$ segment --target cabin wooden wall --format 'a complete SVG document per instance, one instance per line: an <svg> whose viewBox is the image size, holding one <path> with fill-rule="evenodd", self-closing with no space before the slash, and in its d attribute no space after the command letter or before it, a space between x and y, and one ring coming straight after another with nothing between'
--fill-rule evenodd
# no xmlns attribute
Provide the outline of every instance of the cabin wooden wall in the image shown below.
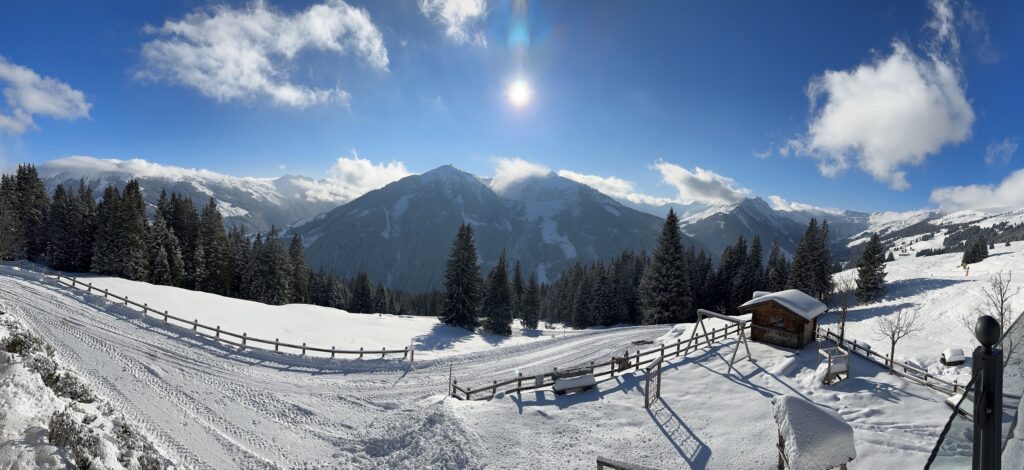
<svg viewBox="0 0 1024 470"><path fill-rule="evenodd" d="M752 324L756 326L752 328L751 339L758 341L793 348L799 349L813 340L815 321L809 321L774 302L770 302L747 309L752 313ZM778 328L786 331L768 330L756 327L757 325Z"/></svg>

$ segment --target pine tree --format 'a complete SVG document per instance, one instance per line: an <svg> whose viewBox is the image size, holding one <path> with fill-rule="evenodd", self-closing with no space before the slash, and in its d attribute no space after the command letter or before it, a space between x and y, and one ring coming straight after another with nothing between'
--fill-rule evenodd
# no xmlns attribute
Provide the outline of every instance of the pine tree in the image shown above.
<svg viewBox="0 0 1024 470"><path fill-rule="evenodd" d="M591 306L593 298L593 291L591 279L587 272L583 271L580 276L571 297L571 326L576 329L584 329L592 326L590 316Z"/></svg>
<svg viewBox="0 0 1024 470"><path fill-rule="evenodd" d="M387 290L383 283L379 283L377 287L373 291L373 307L372 311L376 313L390 313L390 309Z"/></svg>
<svg viewBox="0 0 1024 470"><path fill-rule="evenodd" d="M522 318L522 308L521 304L523 299L524 291L524 286L520 262L516 261L513 270L511 281L512 314L513 318Z"/></svg>
<svg viewBox="0 0 1024 470"><path fill-rule="evenodd" d="M296 303L305 303L309 302L309 270L305 260L304 250L300 234L295 234L292 239L289 249L289 254L293 273L292 277L293 293L293 297L292 301Z"/></svg>
<svg viewBox="0 0 1024 470"><path fill-rule="evenodd" d="M885 292L885 263L884 256L885 250L881 243L877 234L872 234L857 263L857 289L856 296L860 302L870 302L881 298Z"/></svg>
<svg viewBox="0 0 1024 470"><path fill-rule="evenodd" d="M644 310L643 323L648 324L671 323L693 320L688 315L691 311L691 301L688 268L685 264L677 216L671 208L663 226L659 243L646 270L642 284L642 294Z"/></svg>
<svg viewBox="0 0 1024 470"><path fill-rule="evenodd" d="M135 179L126 184L115 218L115 237L118 242L116 248L118 253L116 263L118 275L131 280L146 280L149 274L148 263L148 253L146 240L147 224L145 214L145 205L139 184Z"/></svg>
<svg viewBox="0 0 1024 470"><path fill-rule="evenodd" d="M264 297L264 285L260 277L258 257L263 248L262 234L257 233L250 247L248 256L246 260L246 267L243 272L242 279L242 285L245 298L256 301L261 301Z"/></svg>
<svg viewBox="0 0 1024 470"><path fill-rule="evenodd" d="M291 283L292 273L290 258L277 231L273 225L268 233L261 250L257 255L260 277L264 285L263 290L264 298L263 302L273 305L282 305L290 302L292 295L292 287Z"/></svg>
<svg viewBox="0 0 1024 470"><path fill-rule="evenodd" d="M593 278L590 311L590 325L596 325L611 326L617 323L619 319L614 308L614 293L612 283L603 264L599 261L594 265L592 279Z"/></svg>
<svg viewBox="0 0 1024 470"><path fill-rule="evenodd" d="M374 308L373 289L366 271L360 271L354 279L352 287L352 296L349 307L349 311L356 313L375 313Z"/></svg>
<svg viewBox="0 0 1024 470"><path fill-rule="evenodd" d="M818 254L817 245L819 240L817 220L812 217L802 238L797 247L795 255L790 268L790 275L787 287L793 289L797 289L813 297L817 292L818 285L816 279L818 270L816 266Z"/></svg>
<svg viewBox="0 0 1024 470"><path fill-rule="evenodd" d="M49 196L42 182L34 165L28 164L23 164L18 166L15 176L15 185L17 197L17 202L16 206L19 217L19 224L22 231L22 237L25 243L25 255L30 259L35 259L46 254L46 246L48 239L48 230L46 226L50 204Z"/></svg>
<svg viewBox="0 0 1024 470"><path fill-rule="evenodd" d="M486 290L482 305L481 313L485 321L484 328L491 333L503 335L511 335L512 313L512 303L506 255L503 250L487 279Z"/></svg>
<svg viewBox="0 0 1024 470"><path fill-rule="evenodd" d="M985 236L982 235L977 238L967 243L962 260L962 264L970 264L979 262L988 257L988 243Z"/></svg>
<svg viewBox="0 0 1024 470"><path fill-rule="evenodd" d="M164 221L158 214L148 229L147 238L148 260L149 275L147 280L151 283L161 285L172 285L169 260L164 243L168 230Z"/></svg>
<svg viewBox="0 0 1024 470"><path fill-rule="evenodd" d="M777 243L773 243L768 262L766 276L766 290L774 292L785 290L789 277L789 270L788 263L781 251Z"/></svg>
<svg viewBox="0 0 1024 470"><path fill-rule="evenodd" d="M247 271L252 255L252 245L241 228L235 227L229 232L228 241L231 253L230 260L233 265L231 269L231 283L230 288L232 297L247 298L249 290L248 282L252 280Z"/></svg>
<svg viewBox="0 0 1024 470"><path fill-rule="evenodd" d="M203 209L199 221L200 231L204 246L206 282L203 290L213 293L222 294L227 294L230 288L231 268L230 252L228 248L226 233L223 224L223 218L214 199L211 197Z"/></svg>
<svg viewBox="0 0 1024 470"><path fill-rule="evenodd" d="M815 243L815 254L814 259L815 273L814 291L812 295L816 297L820 300L825 300L835 289L832 273L833 265L831 258L831 253L829 247L829 228L827 220L823 220L818 231Z"/></svg>
<svg viewBox="0 0 1024 470"><path fill-rule="evenodd" d="M24 244L23 231L20 224L20 220L17 209L17 196L16 183L13 176L0 174L0 261L15 258L23 253Z"/></svg>
<svg viewBox="0 0 1024 470"><path fill-rule="evenodd" d="M96 227L96 205L91 188L85 184L84 180L80 178L77 196L73 201L73 226L78 228L72 235L74 248L73 271L84 272L91 270L91 261L93 256L94 238Z"/></svg>
<svg viewBox="0 0 1024 470"><path fill-rule="evenodd" d="M895 261L895 258L892 252L889 252L887 256L886 257L886 262L891 262Z"/></svg>
<svg viewBox="0 0 1024 470"><path fill-rule="evenodd" d="M47 223L50 239L46 249L46 259L49 266L55 269L64 271L75 270L76 253L75 234L79 228L76 224L74 202L62 184L58 184L54 191L52 203L49 210Z"/></svg>
<svg viewBox="0 0 1024 470"><path fill-rule="evenodd" d="M521 304L522 320L523 328L530 329L537 329L540 310L540 296L539 287L536 274L531 272L524 294Z"/></svg>
<svg viewBox="0 0 1024 470"><path fill-rule="evenodd" d="M102 200L97 208L93 255L91 266L92 271L101 274L117 274L117 251L118 237L116 225L117 215L120 211L121 198L118 190L109 184L104 191Z"/></svg>
<svg viewBox="0 0 1024 470"><path fill-rule="evenodd" d="M207 266L204 246L201 233L197 233L196 241L191 252L191 256L185 256L185 266L186 270L185 283L188 288L201 291L205 291L208 280ZM259 283L258 296L249 298L253 300L266 303L267 296L264 293L262 283ZM254 280L263 275L263 273L259 271L258 266L254 266L252 273Z"/></svg>
<svg viewBox="0 0 1024 470"><path fill-rule="evenodd" d="M482 295L481 288L482 282L477 260L477 254L471 226L465 224L460 226L454 241L446 264L445 281L445 298L442 309L442 315L441 319L444 323L462 327L472 331L477 327L478 323L477 311L479 307Z"/></svg>

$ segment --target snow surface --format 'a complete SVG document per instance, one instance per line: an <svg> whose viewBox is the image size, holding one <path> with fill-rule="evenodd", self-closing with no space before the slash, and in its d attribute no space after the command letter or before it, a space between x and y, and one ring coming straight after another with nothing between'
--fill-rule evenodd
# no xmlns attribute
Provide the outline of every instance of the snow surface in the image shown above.
<svg viewBox="0 0 1024 470"><path fill-rule="evenodd" d="M997 243L987 259L971 265L968 273L960 267L962 254L955 253L923 257L910 256L898 257L895 261L886 263L886 295L880 301L851 307L848 313L845 337L867 345L879 353L889 354L889 342L873 330L878 318L904 308L920 309L922 331L900 340L895 352L897 360L910 362L951 381L955 379L962 385L969 381L971 363L969 354L977 345L973 333L973 320L970 329L963 325L962 316L969 315L973 318L977 309L984 305L982 290L987 286L990 276L1001 271L1012 276L1011 290L1024 287L1024 242L1014 242L1009 248ZM965 364L958 366L944 366L940 363L941 353L948 348L961 348L968 356ZM833 310L817 319L822 326L838 331L838 308ZM1012 311L1019 312L1024 306L1024 291L1012 300ZM835 275L836 279L856 276L856 269L850 269Z"/></svg>
<svg viewBox="0 0 1024 470"><path fill-rule="evenodd" d="M807 320L812 320L826 311L828 307L823 303L797 289L791 289L772 293L763 293L759 296L755 294L754 298L742 304L739 308L744 309L771 302L773 301L783 306Z"/></svg>
<svg viewBox="0 0 1024 470"><path fill-rule="evenodd" d="M416 351L416 359L425 359L545 340L574 332L557 325L556 329L523 330L517 321L512 337L474 333L441 323L436 317L352 313L342 310L305 304L276 306L173 287L155 285L113 277L84 274L76 278L81 282L91 283L94 288L103 289L136 302L148 304L152 308L213 327L218 326L223 330L258 338L283 342L327 348L334 346L340 350L357 350L361 347L369 351L387 349L401 349L411 344ZM4 266L0 274L19 275L37 278L39 274L15 271Z"/></svg>
<svg viewBox="0 0 1024 470"><path fill-rule="evenodd" d="M814 404L802 398L791 395L782 395L772 399L775 420L779 427L779 433L783 440L786 459L792 470L821 470L837 467L856 458L854 430L839 414L832 410Z"/></svg>

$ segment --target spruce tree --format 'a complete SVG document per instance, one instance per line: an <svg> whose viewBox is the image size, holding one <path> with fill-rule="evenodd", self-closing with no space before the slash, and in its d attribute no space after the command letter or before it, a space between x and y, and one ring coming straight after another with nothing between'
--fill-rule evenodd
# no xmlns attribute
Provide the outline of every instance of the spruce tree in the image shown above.
<svg viewBox="0 0 1024 470"><path fill-rule="evenodd" d="M147 238L148 260L149 275L147 280L151 283L161 285L172 285L172 276L170 270L170 265L164 243L168 230L164 221L158 214L148 229Z"/></svg>
<svg viewBox="0 0 1024 470"><path fill-rule="evenodd" d="M118 242L117 247L117 274L125 278L133 280L146 280L149 274L148 263L148 253L146 240L147 224L145 214L145 205L139 184L136 180L132 180L125 186L115 221L115 237Z"/></svg>
<svg viewBox="0 0 1024 470"><path fill-rule="evenodd" d="M227 238L223 223L223 218L214 199L211 197L203 209L199 221L200 230L203 242L203 249L205 257L205 270L207 277L207 281L204 286L204 291L220 294L228 294L231 276L230 272L231 266L230 253L228 249Z"/></svg>
<svg viewBox="0 0 1024 470"><path fill-rule="evenodd" d="M377 287L373 291L373 307L372 311L376 313L391 313L388 298L388 293L386 288L382 283L378 283Z"/></svg>
<svg viewBox="0 0 1024 470"><path fill-rule="evenodd" d="M256 301L261 301L264 297L264 285L260 277L258 257L263 248L262 234L257 233L251 245L246 262L246 266L242 276L242 285L245 298Z"/></svg>
<svg viewBox="0 0 1024 470"><path fill-rule="evenodd" d="M885 250L881 243L877 234L872 234L857 263L856 296L860 302L870 302L881 298L885 292L885 261L884 256Z"/></svg>
<svg viewBox="0 0 1024 470"><path fill-rule="evenodd" d="M768 261L766 272L766 290L774 292L785 290L789 275L787 263L786 259L777 243L773 242Z"/></svg>
<svg viewBox="0 0 1024 470"><path fill-rule="evenodd" d="M355 313L374 313L375 308L373 294L373 289L366 271L360 271L354 279L352 287L352 296L349 307L349 311Z"/></svg>
<svg viewBox="0 0 1024 470"><path fill-rule="evenodd" d="M802 238L799 243L789 270L788 288L800 290L808 295L815 296L818 289L817 277L818 269L816 265L820 253L817 247L819 240L817 220L812 218L809 223Z"/></svg>
<svg viewBox="0 0 1024 470"><path fill-rule="evenodd" d="M108 185L104 191L103 198L97 208L93 255L91 266L92 271L101 274L117 274L117 244L119 243L116 224L117 216L120 211L120 195L115 187Z"/></svg>
<svg viewBox="0 0 1024 470"><path fill-rule="evenodd" d="M520 262L516 261L513 270L511 281L512 309L512 314L513 318L522 318L522 308L521 304L523 299L524 291L524 286Z"/></svg>
<svg viewBox="0 0 1024 470"><path fill-rule="evenodd" d="M687 315L691 310L691 301L688 268L685 264L677 216L671 208L663 226L658 245L646 270L642 284L642 297L644 312L643 323L648 324L672 323L693 320Z"/></svg>
<svg viewBox="0 0 1024 470"><path fill-rule="evenodd" d="M81 272L90 271L91 261L93 256L94 238L96 227L96 206L92 190L81 178L76 197L73 201L73 214L72 218L74 226L78 228L76 232L72 234L74 247L73 271Z"/></svg>
<svg viewBox="0 0 1024 470"><path fill-rule="evenodd" d="M827 220L823 220L818 231L815 246L815 255L814 260L815 272L814 293L810 295L816 296L819 300L824 300L835 290L834 282L832 278L833 266L829 244L829 228Z"/></svg>
<svg viewBox="0 0 1024 470"><path fill-rule="evenodd" d="M48 239L48 230L46 226L50 204L49 196L42 182L34 165L28 164L23 164L18 166L15 176L15 183L17 198L16 206L19 217L19 223L25 244L25 254L30 260L46 255L46 246Z"/></svg>
<svg viewBox="0 0 1024 470"><path fill-rule="evenodd" d="M301 235L295 234L292 239L289 249L289 254L291 262L291 267L293 271L292 278L292 289L293 297L292 301L296 303L305 303L309 302L309 270L305 258Z"/></svg>
<svg viewBox="0 0 1024 470"><path fill-rule="evenodd" d="M482 296L481 288L482 282L477 260L477 254L471 226L464 224L459 228L448 257L446 265L445 280L445 297L442 309L441 319L444 323L474 330L478 324L478 318L477 313Z"/></svg>
<svg viewBox="0 0 1024 470"><path fill-rule="evenodd" d="M593 291L591 279L588 271L583 271L579 277L574 289L571 293L571 326L576 329L584 329L592 326L590 315L593 296Z"/></svg>
<svg viewBox="0 0 1024 470"><path fill-rule="evenodd" d="M272 226L266 237L261 251L257 256L261 276L261 280L264 284L264 302L273 305L282 305L290 302L292 298L292 271L290 259L282 241L279 237L276 227Z"/></svg>
<svg viewBox="0 0 1024 470"><path fill-rule="evenodd" d="M485 322L484 326L485 330L495 334L504 335L511 335L512 314L511 295L511 290L509 282L506 255L503 250L488 276L481 312Z"/></svg>
<svg viewBox="0 0 1024 470"><path fill-rule="evenodd" d="M54 191L52 202L48 215L47 227L50 238L46 248L46 259L49 266L58 270L67 271L76 269L76 239L75 234L79 228L76 224L74 202L62 184L58 184Z"/></svg>
<svg viewBox="0 0 1024 470"><path fill-rule="evenodd" d="M531 273L524 294L521 304L522 320L523 328L530 329L537 329L540 310L540 289L538 283L536 273Z"/></svg>
<svg viewBox="0 0 1024 470"><path fill-rule="evenodd" d="M886 257L886 262L891 262L895 261L895 258L892 252L889 252Z"/></svg>
<svg viewBox="0 0 1024 470"><path fill-rule="evenodd" d="M593 278L590 311L590 324L594 325L611 326L618 323L619 319L617 313L614 308L614 291L612 283L603 264L599 261L595 265L593 269L592 280Z"/></svg>
<svg viewBox="0 0 1024 470"><path fill-rule="evenodd" d="M13 176L0 174L0 261L17 258L23 251L24 240L17 208L17 196L16 183Z"/></svg>

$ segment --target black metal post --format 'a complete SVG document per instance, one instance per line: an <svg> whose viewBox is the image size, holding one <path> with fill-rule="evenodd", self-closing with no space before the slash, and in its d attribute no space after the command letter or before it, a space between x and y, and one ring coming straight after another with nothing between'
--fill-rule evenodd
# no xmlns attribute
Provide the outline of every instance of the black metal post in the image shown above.
<svg viewBox="0 0 1024 470"><path fill-rule="evenodd" d="M985 315L979 318L975 330L976 337L981 345L973 352L972 374L976 376L980 373L974 391L974 419L973 470L1001 470L1002 398L1003 354L1002 349L992 349L999 340L1001 333L999 324L993 317Z"/></svg>

